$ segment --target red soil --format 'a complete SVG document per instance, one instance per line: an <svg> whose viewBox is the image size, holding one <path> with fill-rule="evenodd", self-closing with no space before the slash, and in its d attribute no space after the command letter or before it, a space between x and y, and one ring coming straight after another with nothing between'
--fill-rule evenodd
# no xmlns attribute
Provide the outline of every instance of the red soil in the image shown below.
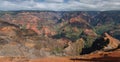
<svg viewBox="0 0 120 62"><path fill-rule="evenodd" d="M76 57L47 57L36 59L32 59L18 58L5 57L1 57L0 60L0 62L120 62L120 49L117 50L112 52L104 52L94 53L86 55L81 56L74 58Z"/></svg>

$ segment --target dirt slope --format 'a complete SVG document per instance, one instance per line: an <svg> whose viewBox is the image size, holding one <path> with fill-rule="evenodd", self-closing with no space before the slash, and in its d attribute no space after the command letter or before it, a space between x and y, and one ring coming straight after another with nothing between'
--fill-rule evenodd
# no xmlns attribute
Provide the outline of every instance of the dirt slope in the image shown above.
<svg viewBox="0 0 120 62"><path fill-rule="evenodd" d="M118 50L110 52L106 52L100 51L102 52L98 51L100 52L96 52L86 55L85 55L74 57L47 57L35 59L28 59L24 57L2 57L1 55L0 60L0 62L120 62L120 49L118 49Z"/></svg>

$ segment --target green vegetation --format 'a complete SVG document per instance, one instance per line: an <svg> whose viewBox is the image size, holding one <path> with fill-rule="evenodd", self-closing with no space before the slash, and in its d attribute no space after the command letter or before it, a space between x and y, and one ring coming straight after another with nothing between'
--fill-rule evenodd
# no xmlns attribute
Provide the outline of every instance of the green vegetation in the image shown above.
<svg viewBox="0 0 120 62"><path fill-rule="evenodd" d="M74 50L73 54L76 55L80 55L80 52L81 54L83 47L84 49L84 40L82 39L78 39L73 45L73 49L74 47L73 52Z"/></svg>
<svg viewBox="0 0 120 62"><path fill-rule="evenodd" d="M23 25L19 27L22 29L26 29L26 25Z"/></svg>
<svg viewBox="0 0 120 62"><path fill-rule="evenodd" d="M59 46L56 47L53 49L54 53L62 53L64 49L65 48L57 47Z"/></svg>
<svg viewBox="0 0 120 62"><path fill-rule="evenodd" d="M85 47L83 48L87 48L91 47L96 38L89 36L88 35L85 39L85 45L84 43Z"/></svg>
<svg viewBox="0 0 120 62"><path fill-rule="evenodd" d="M71 40L74 41L75 41L80 38L80 34L82 33L82 29L78 29L80 30L77 32L73 32L75 31L71 29L71 30L66 31L66 33L65 37L66 37Z"/></svg>
<svg viewBox="0 0 120 62"><path fill-rule="evenodd" d="M112 24L105 24L100 26L96 26L95 28L95 32L100 35L103 34L103 33L111 30L114 29L114 23L110 23Z"/></svg>
<svg viewBox="0 0 120 62"><path fill-rule="evenodd" d="M74 28L75 27L73 27L69 25L65 27L63 28L65 29L58 31L58 34L53 37L59 38L63 38L64 37L70 39L71 41L75 41L80 38L80 36L83 31L81 28L77 28L77 27L75 28L79 31L76 32Z"/></svg>

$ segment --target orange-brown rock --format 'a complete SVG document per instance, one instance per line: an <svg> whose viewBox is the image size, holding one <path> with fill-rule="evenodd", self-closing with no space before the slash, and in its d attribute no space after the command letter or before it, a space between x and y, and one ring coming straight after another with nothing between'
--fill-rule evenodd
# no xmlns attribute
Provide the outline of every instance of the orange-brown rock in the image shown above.
<svg viewBox="0 0 120 62"><path fill-rule="evenodd" d="M31 42L27 42L26 41L25 46L29 48L33 48L35 45L35 44Z"/></svg>
<svg viewBox="0 0 120 62"><path fill-rule="evenodd" d="M82 48L84 48L84 40L82 38L78 39L76 42L72 43L74 42L68 42L68 47L65 48L64 51L67 55L78 55L82 52Z"/></svg>
<svg viewBox="0 0 120 62"><path fill-rule="evenodd" d="M0 28L0 34L2 35L15 36L16 36L16 31L15 33L16 28L11 26L8 26Z"/></svg>
<svg viewBox="0 0 120 62"><path fill-rule="evenodd" d="M27 24L26 28L29 29L30 29L37 33L38 34L42 34L39 32L41 31L37 29L37 24L35 24L27 23Z"/></svg>
<svg viewBox="0 0 120 62"><path fill-rule="evenodd" d="M40 30L42 34L43 34L47 37L48 36L55 35L56 33L56 32L51 30L50 27L46 26L43 26L41 30Z"/></svg>
<svg viewBox="0 0 120 62"><path fill-rule="evenodd" d="M70 19L70 23L78 22L79 24L79 22L82 23L88 23L86 21L79 16L77 17L75 17Z"/></svg>
<svg viewBox="0 0 120 62"><path fill-rule="evenodd" d="M58 43L61 45L68 45L69 42L72 42L70 40L65 38L62 38L58 40Z"/></svg>
<svg viewBox="0 0 120 62"><path fill-rule="evenodd" d="M79 32L79 29L76 27L73 28L74 32Z"/></svg>
<svg viewBox="0 0 120 62"><path fill-rule="evenodd" d="M104 50L113 50L117 48L118 48L119 44L120 46L120 41L116 39L109 35L110 34L105 33L105 35L104 39L109 41L109 43L105 48L104 46Z"/></svg>
<svg viewBox="0 0 120 62"><path fill-rule="evenodd" d="M92 36L94 37L98 35L91 29L85 29L84 32L85 35Z"/></svg>

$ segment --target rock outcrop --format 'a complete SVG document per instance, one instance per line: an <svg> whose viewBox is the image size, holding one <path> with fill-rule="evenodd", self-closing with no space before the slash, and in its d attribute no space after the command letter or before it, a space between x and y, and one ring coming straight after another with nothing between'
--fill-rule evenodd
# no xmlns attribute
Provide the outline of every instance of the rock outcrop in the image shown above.
<svg viewBox="0 0 120 62"><path fill-rule="evenodd" d="M85 29L83 33L88 36L96 37L98 35L91 29Z"/></svg>
<svg viewBox="0 0 120 62"><path fill-rule="evenodd" d="M109 41L108 45L104 47L105 52L106 51L113 50L118 48L120 44L120 41L116 39L109 35L110 34L105 33L104 35L105 35L104 39L105 41Z"/></svg>
<svg viewBox="0 0 120 62"><path fill-rule="evenodd" d="M75 42L74 43L70 42L68 42L68 48L67 46L64 50L67 55L73 55L71 56L75 55L79 55L82 51L82 48L84 48L84 43L85 43L83 39L81 38L79 39Z"/></svg>

